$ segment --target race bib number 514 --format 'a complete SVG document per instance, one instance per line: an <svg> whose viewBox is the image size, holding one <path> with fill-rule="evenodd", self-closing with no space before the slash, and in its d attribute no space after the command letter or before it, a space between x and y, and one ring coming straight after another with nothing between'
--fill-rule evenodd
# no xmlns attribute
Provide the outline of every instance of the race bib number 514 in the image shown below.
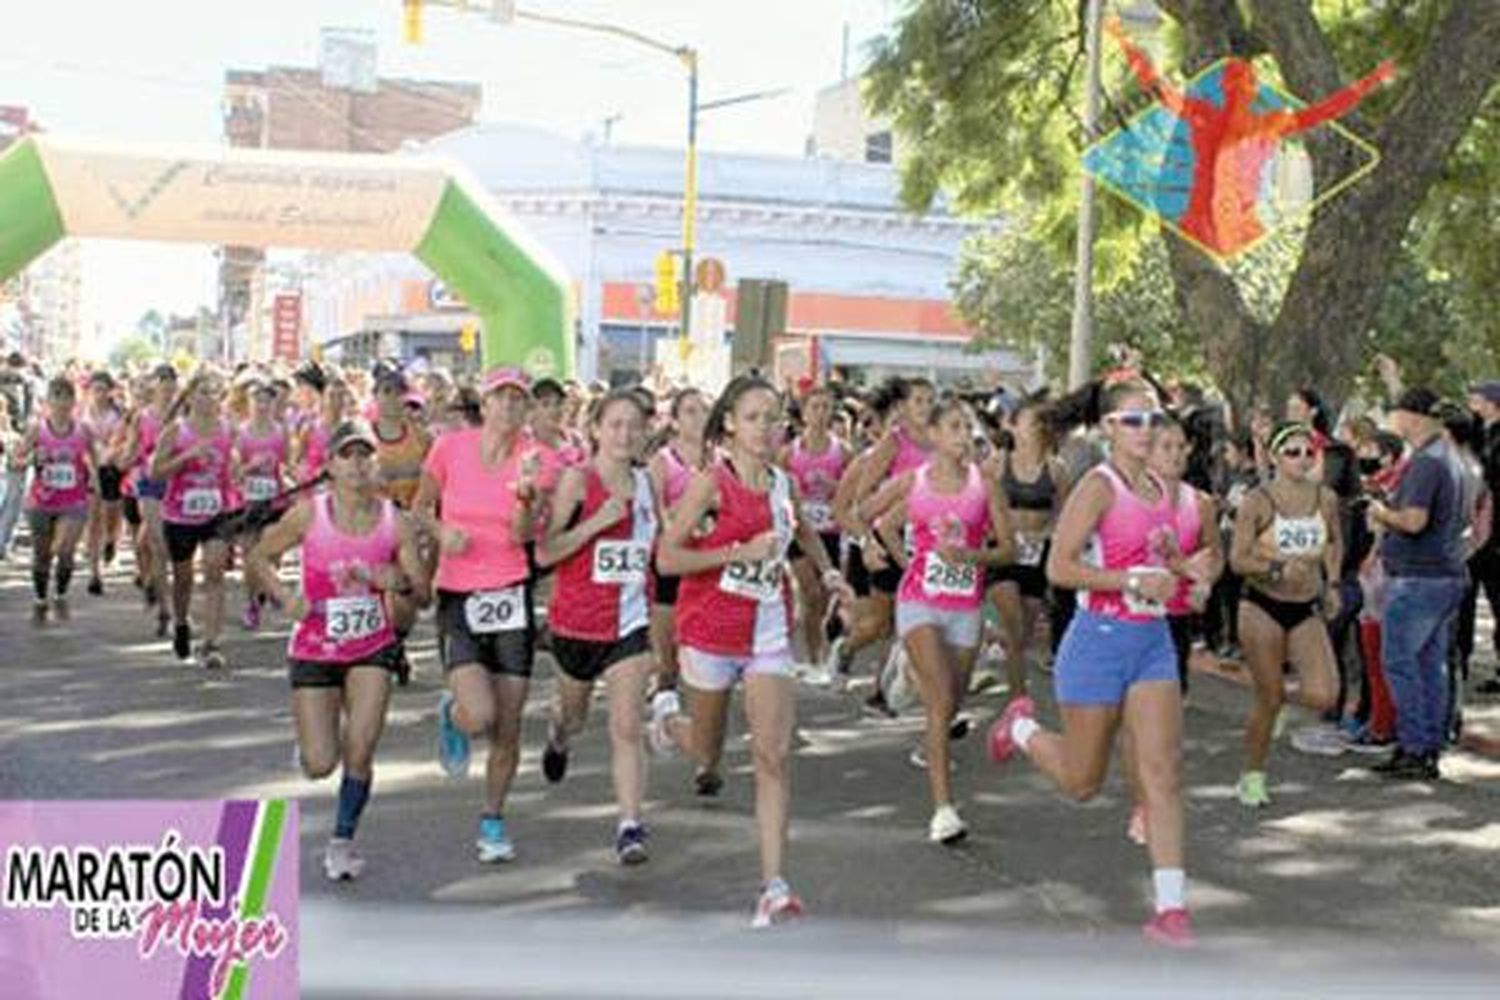
<svg viewBox="0 0 1500 1000"><path fill-rule="evenodd" d="M770 601L778 599L782 592L783 563L779 560L764 560L753 562L732 562L725 566L721 574L720 588L723 592L757 601Z"/></svg>

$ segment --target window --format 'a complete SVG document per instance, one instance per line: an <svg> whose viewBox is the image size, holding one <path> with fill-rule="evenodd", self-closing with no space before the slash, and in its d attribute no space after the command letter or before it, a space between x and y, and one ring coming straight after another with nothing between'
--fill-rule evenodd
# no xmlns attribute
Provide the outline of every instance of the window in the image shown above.
<svg viewBox="0 0 1500 1000"><path fill-rule="evenodd" d="M865 146L865 162L872 163L892 163L892 136L890 130L874 133L866 135Z"/></svg>

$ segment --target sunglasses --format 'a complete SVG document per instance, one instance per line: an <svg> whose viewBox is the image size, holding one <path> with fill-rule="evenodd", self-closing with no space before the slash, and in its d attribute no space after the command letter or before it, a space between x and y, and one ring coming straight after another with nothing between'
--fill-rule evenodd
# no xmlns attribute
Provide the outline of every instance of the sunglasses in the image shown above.
<svg viewBox="0 0 1500 1000"><path fill-rule="evenodd" d="M1126 410L1110 414L1109 419L1119 425L1131 429L1153 429L1162 426L1165 420L1165 414L1160 410Z"/></svg>
<svg viewBox="0 0 1500 1000"><path fill-rule="evenodd" d="M1279 453L1280 457L1291 459L1301 459L1314 457L1315 452L1310 448L1294 448L1281 449Z"/></svg>

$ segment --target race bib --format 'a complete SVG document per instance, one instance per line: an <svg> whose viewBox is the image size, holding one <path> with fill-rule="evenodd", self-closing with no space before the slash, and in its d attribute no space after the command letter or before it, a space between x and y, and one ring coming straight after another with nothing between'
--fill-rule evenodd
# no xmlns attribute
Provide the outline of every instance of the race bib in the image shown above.
<svg viewBox="0 0 1500 1000"><path fill-rule="evenodd" d="M979 567L973 563L949 563L935 552L929 552L923 569L922 584L925 594L934 597L958 597L969 598L975 595L979 580Z"/></svg>
<svg viewBox="0 0 1500 1000"><path fill-rule="evenodd" d="M247 500L254 502L267 501L275 498L279 491L276 479L262 476L247 477L245 484L245 495Z"/></svg>
<svg viewBox="0 0 1500 1000"><path fill-rule="evenodd" d="M366 639L377 634L385 627L386 622L382 600L375 596L366 595L360 596L331 598L326 602L325 621L325 636L334 643L345 643Z"/></svg>
<svg viewBox="0 0 1500 1000"><path fill-rule="evenodd" d="M912 524L909 522L903 526L903 543L905 559L908 563L914 558L916 549L915 542L915 536Z"/></svg>
<svg viewBox="0 0 1500 1000"><path fill-rule="evenodd" d="M185 515L192 517L210 517L218 514L222 508L222 498L220 490L216 488L197 488L186 490L182 496L182 508Z"/></svg>
<svg viewBox="0 0 1500 1000"><path fill-rule="evenodd" d="M1326 544L1326 529L1321 517L1287 518L1278 516L1273 523L1273 533L1277 550L1282 555L1287 557L1314 556L1321 554Z"/></svg>
<svg viewBox="0 0 1500 1000"><path fill-rule="evenodd" d="M819 534L825 534L835 532L837 528L831 504L825 502L809 501L803 504L803 509L812 528Z"/></svg>
<svg viewBox="0 0 1500 1000"><path fill-rule="evenodd" d="M49 490L72 490L78 485L77 467L70 463L59 463L44 466L41 471L41 479L43 487Z"/></svg>
<svg viewBox="0 0 1500 1000"><path fill-rule="evenodd" d="M595 544L592 571L592 582L602 585L638 585L644 583L649 562L649 548L645 543L630 541L601 541Z"/></svg>
<svg viewBox="0 0 1500 1000"><path fill-rule="evenodd" d="M1130 613L1141 616L1154 617L1165 617L1167 613L1166 603L1133 594L1128 588L1122 592L1125 609ZM1165 572L1158 567L1139 566L1130 568L1131 573L1141 576Z"/></svg>
<svg viewBox="0 0 1500 1000"><path fill-rule="evenodd" d="M1046 542L1045 536L1030 535L1022 532L1017 532L1014 537L1016 552L1016 562L1020 565L1030 567L1036 567L1041 565Z"/></svg>
<svg viewBox="0 0 1500 1000"><path fill-rule="evenodd" d="M778 600L782 595L783 565L782 560L763 560L754 562L732 562L724 567L720 580L720 590L729 594L761 602Z"/></svg>
<svg viewBox="0 0 1500 1000"><path fill-rule="evenodd" d="M472 634L481 635L520 630L526 628L525 588L521 584L500 590L476 592L467 597L464 608L467 627Z"/></svg>

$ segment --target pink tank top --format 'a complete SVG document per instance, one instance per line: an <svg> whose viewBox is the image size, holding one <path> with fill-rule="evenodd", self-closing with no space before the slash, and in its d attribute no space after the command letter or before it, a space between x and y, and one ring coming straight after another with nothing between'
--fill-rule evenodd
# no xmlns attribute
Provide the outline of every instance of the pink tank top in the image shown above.
<svg viewBox="0 0 1500 1000"><path fill-rule="evenodd" d="M970 463L964 488L957 494L944 494L935 491L929 480L930 463L919 466L907 503L907 512L913 555L902 578L898 596L901 601L920 603L945 610L970 611L979 607L982 601L984 578L983 567L975 563L949 564L938 555L937 549L944 544L965 548L981 548L992 527L988 494L978 465Z"/></svg>
<svg viewBox="0 0 1500 1000"><path fill-rule="evenodd" d="M332 519L332 495L325 492L312 497L312 519L301 545L302 589L310 608L308 616L298 623L287 648L290 658L324 663L359 664L397 640L383 596L367 581L378 567L396 563L399 541L396 509L389 500L381 501L381 516L375 529L366 536L351 536L339 530Z"/></svg>
<svg viewBox="0 0 1500 1000"><path fill-rule="evenodd" d="M787 461L788 470L797 484L803 509L815 530L821 534L837 533L838 527L834 520L832 502L847 462L847 453L841 441L833 437L824 451L818 455L805 450L802 437L794 442Z"/></svg>
<svg viewBox="0 0 1500 1000"><path fill-rule="evenodd" d="M300 478L300 482L307 483L316 478L323 470L328 457L328 446L330 442L331 432L320 420L316 420L307 426Z"/></svg>
<svg viewBox="0 0 1500 1000"><path fill-rule="evenodd" d="M283 470L286 462L288 446L285 429L274 421L266 436L255 436L252 422L247 422L239 428L237 448L240 457L241 471L240 491L245 501L256 502L272 500L281 493Z"/></svg>
<svg viewBox="0 0 1500 1000"><path fill-rule="evenodd" d="M153 409L142 409L136 419L136 444L134 462L132 466L135 475L129 478L132 484L137 480L149 479L149 467L154 455L156 443L160 436L161 424L160 416Z"/></svg>
<svg viewBox="0 0 1500 1000"><path fill-rule="evenodd" d="M66 434L56 434L46 416L38 420L38 432L34 459L36 470L32 483L30 504L33 509L49 513L75 510L88 504L89 483L87 458L90 438L86 427L77 419L73 420Z"/></svg>
<svg viewBox="0 0 1500 1000"><path fill-rule="evenodd" d="M1178 549L1183 556L1191 555L1198 550L1201 537L1201 514L1198 490L1184 482L1179 482L1174 514ZM1184 579L1179 582L1177 593L1167 605L1169 615L1176 616L1192 613L1190 598L1192 580Z"/></svg>
<svg viewBox="0 0 1500 1000"><path fill-rule="evenodd" d="M694 470L679 456L674 445L669 443L661 450L665 471L664 493L665 506L669 508L674 506L686 491L692 479Z"/></svg>
<svg viewBox="0 0 1500 1000"><path fill-rule="evenodd" d="M177 470L169 479L162 507L162 517L169 522L179 524L205 524L226 509L230 496L229 462L232 440L228 421L220 421L213 436L208 440L212 450L206 458L195 458ZM172 456L177 456L196 448L203 440L187 419L179 423Z"/></svg>
<svg viewBox="0 0 1500 1000"><path fill-rule="evenodd" d="M1100 520L1083 554L1083 562L1095 568L1117 571L1130 569L1147 570L1164 567L1163 549L1175 530L1175 519L1165 487L1156 475L1147 473L1163 496L1153 507L1131 490L1111 465L1104 463L1090 473L1104 476L1112 491L1113 501ZM1133 622L1148 622L1165 616L1166 606L1133 597L1120 591L1078 591L1080 607L1094 613Z"/></svg>
<svg viewBox="0 0 1500 1000"><path fill-rule="evenodd" d="M895 433L898 441L898 450L889 470L890 477L895 478L924 464L930 459L930 451L920 446L902 429L898 427Z"/></svg>

